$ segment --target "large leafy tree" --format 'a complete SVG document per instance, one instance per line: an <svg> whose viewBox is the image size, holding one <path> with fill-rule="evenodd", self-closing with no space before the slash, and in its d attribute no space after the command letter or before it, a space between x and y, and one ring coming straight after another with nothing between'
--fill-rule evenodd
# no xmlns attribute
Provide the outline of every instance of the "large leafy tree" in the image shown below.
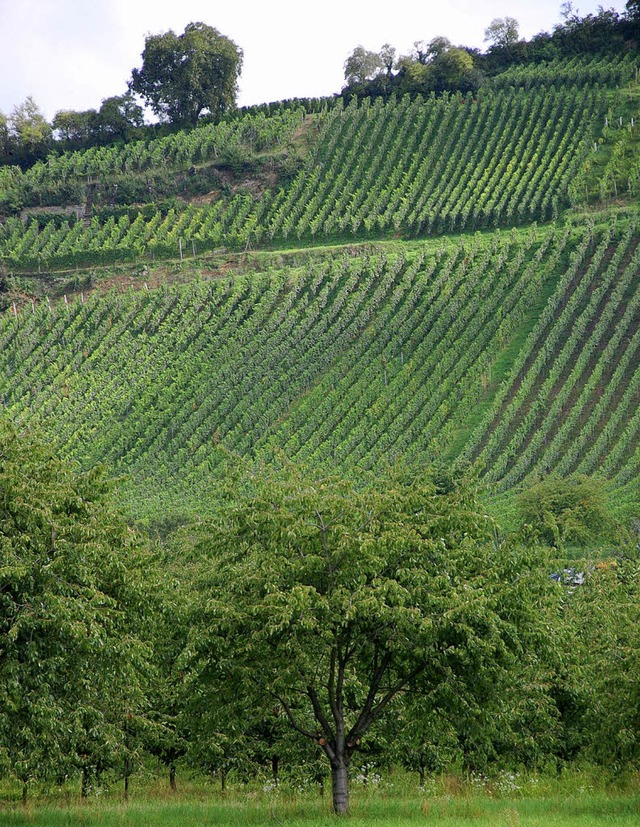
<svg viewBox="0 0 640 827"><path fill-rule="evenodd" d="M61 776L81 769L85 791L92 775L133 750L131 733L141 729L148 651L141 641L146 623L142 585L143 551L135 535L110 503L109 485L101 470L81 474L55 456L52 450L33 435L20 433L0 418L0 764L22 782L25 799L31 779Z"/></svg>
<svg viewBox="0 0 640 827"><path fill-rule="evenodd" d="M10 147L10 140L9 125L7 117L1 110L0 113L0 156L4 159L9 157Z"/></svg>
<svg viewBox="0 0 640 827"><path fill-rule="evenodd" d="M70 146L88 144L92 130L92 124L97 114L95 110L76 111L74 110L60 110L55 115L52 122L52 127L55 133L56 138L61 141Z"/></svg>
<svg viewBox="0 0 640 827"><path fill-rule="evenodd" d="M14 107L8 119L9 135L14 144L17 161L29 164L45 156L50 147L52 131L50 126L33 98L29 95L24 102Z"/></svg>
<svg viewBox="0 0 640 827"><path fill-rule="evenodd" d="M519 39L518 22L515 18L507 16L503 18L494 18L484 32L484 40L490 44L490 47L507 48L517 43Z"/></svg>
<svg viewBox="0 0 640 827"><path fill-rule="evenodd" d="M141 127L144 122L144 114L142 109L135 101L130 92L124 95L110 97L103 100L100 108L91 122L92 131L99 138L109 140L119 139L126 140L131 138L137 128Z"/></svg>
<svg viewBox="0 0 640 827"><path fill-rule="evenodd" d="M530 484L517 498L517 503L522 520L548 545L563 548L569 545L589 545L601 540L616 540L617 531L608 509L606 488L602 481L578 474L563 479L552 475Z"/></svg>
<svg viewBox="0 0 640 827"><path fill-rule="evenodd" d="M636 764L640 758L640 568L637 558L637 549L629 549L631 556L590 564L585 567L584 585L574 588L565 588L566 595L565 618L568 630L567 647L571 661L564 690L569 697L577 699L580 704L566 723L575 751L581 750L591 759L616 770Z"/></svg>
<svg viewBox="0 0 640 827"><path fill-rule="evenodd" d="M177 36L171 29L166 33L147 37L142 55L143 63L142 68L133 70L129 87L131 91L141 96L158 116L175 123L195 124L202 112L218 115L235 106L238 78L242 69L243 52L233 41L211 26L200 22L187 24L183 34Z"/></svg>
<svg viewBox="0 0 640 827"><path fill-rule="evenodd" d="M379 75L383 70L383 66L380 54L366 49L360 45L353 50L344 63L344 75L346 83L350 86L363 85Z"/></svg>
<svg viewBox="0 0 640 827"><path fill-rule="evenodd" d="M548 576L534 573L527 552L516 547L501 551L494 546L492 521L479 512L467 489L454 484L441 485L424 478L409 480L391 476L361 487L340 479L307 478L300 470L292 469L275 477L260 475L230 481L220 516L207 526L199 603L188 653L200 701L205 709L229 692L252 708L275 706L299 735L315 743L330 763L335 812L346 813L349 805L349 769L352 758L410 687L429 696L450 697L452 706L477 692L489 696L537 626L536 599L550 588Z"/></svg>

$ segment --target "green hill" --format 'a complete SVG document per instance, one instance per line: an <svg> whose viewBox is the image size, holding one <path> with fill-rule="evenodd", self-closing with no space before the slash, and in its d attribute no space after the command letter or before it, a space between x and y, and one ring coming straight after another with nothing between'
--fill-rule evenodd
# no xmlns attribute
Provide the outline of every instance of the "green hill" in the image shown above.
<svg viewBox="0 0 640 827"><path fill-rule="evenodd" d="M475 98L452 95L354 102L344 107L341 100L321 113L307 116L298 107L269 118L254 116L131 147L91 150L48 160L19 176L8 170L3 174L15 200L32 206L21 219L9 219L0 230L0 253L10 270L18 272L99 262L192 255L222 247L233 250L296 243L374 238L382 236L414 237L550 220L579 195L574 186L596 146L610 105L605 86L540 85L529 88L488 89ZM74 216L33 212L33 205L71 203L76 200ZM166 202L177 193L187 200Z"/></svg>
<svg viewBox="0 0 640 827"><path fill-rule="evenodd" d="M219 464L218 444L245 455L270 457L280 450L293 459L354 474L393 462L479 461L487 478L504 490L537 473L600 472L620 485L638 477L640 254L635 221L622 221L599 230L572 227L469 236L447 244L433 242L365 254L339 253L301 267L270 270L232 278L199 279L169 288L94 296L89 300L5 314L0 327L0 395L6 412L21 423L38 423L85 467L101 460L130 477L127 494L131 511L146 516L163 509L194 508Z"/></svg>
<svg viewBox="0 0 640 827"><path fill-rule="evenodd" d="M7 414L23 425L37 424L84 468L102 461L127 478L122 490L130 514L147 519L196 511L220 465L220 447L269 461L279 455L355 476L395 463L472 463L495 492L509 493L540 475L581 473L603 476L633 506L639 476L640 342L640 249L634 190L640 166L636 140L637 87L620 94L612 85L628 79L631 61L598 61L506 72L474 100L457 95L333 105L313 114L295 106L153 141L53 158L23 173L4 169L5 194L31 206L0 225L0 252L14 292L0 323L0 399ZM43 295L54 268L93 266L70 277L76 287L110 277L95 266L130 261L136 290L82 293L52 304ZM144 290L161 258L173 258L180 282ZM202 254L222 247L238 253L231 276ZM618 197L617 212L599 213L613 194Z"/></svg>

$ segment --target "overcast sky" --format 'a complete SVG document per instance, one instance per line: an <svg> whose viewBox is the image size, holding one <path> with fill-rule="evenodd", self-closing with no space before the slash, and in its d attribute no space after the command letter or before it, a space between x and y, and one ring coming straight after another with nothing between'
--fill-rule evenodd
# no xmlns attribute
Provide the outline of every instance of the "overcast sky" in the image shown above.
<svg viewBox="0 0 640 827"><path fill-rule="evenodd" d="M408 53L413 42L444 35L457 44L483 48L484 30L493 18L509 15L519 20L521 36L528 38L539 31L550 31L560 20L560 0L355 0L228 0L219 3L214 0L0 0L0 110L7 114L30 94L49 120L61 109L99 108L102 99L124 93L132 68L140 66L145 37L172 29L180 34L188 22L205 22L233 40L244 50L244 67L240 81L240 105L246 105L294 97L331 95L343 86L343 62L357 44L376 51L387 41L401 53ZM595 11L600 4L597 0L578 0L573 5L582 16ZM623 11L625 0L604 3L605 7Z"/></svg>

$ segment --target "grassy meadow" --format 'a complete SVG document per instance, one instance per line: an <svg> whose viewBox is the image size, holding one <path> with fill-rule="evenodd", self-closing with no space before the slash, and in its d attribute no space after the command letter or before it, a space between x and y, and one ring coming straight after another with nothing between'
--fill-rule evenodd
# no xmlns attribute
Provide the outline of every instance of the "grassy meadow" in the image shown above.
<svg viewBox="0 0 640 827"><path fill-rule="evenodd" d="M418 787L416 777L397 772L380 781L377 776L366 785L356 779L352 786L351 809L346 821L353 826L376 824L380 827L403 827L408 824L429 827L569 827L583 825L637 825L640 818L640 777L632 775L613 781L597 773L573 771L558 777L526 777L505 773L492 779L481 777L465 781L452 774L429 780L421 791ZM0 804L0 825L8 827L70 827L75 824L97 827L188 827L258 825L285 825L289 827L334 824L337 817L331 813L331 794L299 789L285 783L274 789L269 782L260 787L254 783L232 786L223 794L218 785L183 782L173 794L164 781L137 783L128 801L123 800L121 788L81 801L75 790L64 788L33 797L25 808L20 804L17 791L2 789Z"/></svg>

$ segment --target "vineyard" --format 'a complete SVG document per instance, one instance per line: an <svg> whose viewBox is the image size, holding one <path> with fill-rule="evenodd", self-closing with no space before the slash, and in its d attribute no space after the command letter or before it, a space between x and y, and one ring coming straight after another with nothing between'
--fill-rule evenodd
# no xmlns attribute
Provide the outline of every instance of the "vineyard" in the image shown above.
<svg viewBox="0 0 640 827"><path fill-rule="evenodd" d="M189 132L183 131L155 140L132 142L123 146L97 146L87 150L52 155L44 162L39 162L24 172L16 167L0 167L0 188L11 194L26 207L63 204L75 196L78 200L87 198L87 183L101 187L112 194L124 175L140 175L145 185L150 183L150 175L159 170L183 171L227 157L240 149L261 152L285 144L300 125L305 111L299 106L269 115L262 113L255 115L248 114L237 120L204 126Z"/></svg>
<svg viewBox="0 0 640 827"><path fill-rule="evenodd" d="M0 168L0 196L21 201L25 210L0 222L0 265L19 284L39 284L39 289L9 302L0 322L0 404L14 421L37 425L84 468L103 461L128 480L123 489L129 512L143 517L198 508L221 464L221 448L268 461L280 455L315 466L356 475L396 463L472 465L499 497L547 473L601 475L621 493L636 490L640 469L640 249L635 196L640 182L636 70L632 57L583 59L511 68L484 85L478 94L301 102L255 109L220 123L151 140L51 157L28 170ZM79 293L56 304L41 289L55 269L114 265L144 274L170 258L183 275L181 283L153 288L131 274L138 289ZM183 188L181 198L163 202L154 190L164 181ZM234 260L250 264L233 278L211 262ZM610 213L596 212L614 198ZM213 184L204 197L189 198Z"/></svg>
<svg viewBox="0 0 640 827"><path fill-rule="evenodd" d="M536 64L515 65L502 72L491 81L495 89L515 88L528 89L541 86L562 86L569 85L583 87L593 84L598 84L616 87L625 86L635 75L637 62L632 55L619 55L618 57L586 58L582 56L576 56L570 59L558 59Z"/></svg>
<svg viewBox="0 0 640 827"><path fill-rule="evenodd" d="M613 27L614 10L587 17L589 42L607 25L625 49L580 53L581 22L568 3L555 34L465 53L439 37L393 66L358 46L365 63L382 61L372 81L351 82L334 98L283 101L201 118L190 131L169 122L130 128L142 140L97 145L104 133L43 143L38 154L0 153L0 180L0 639L0 814L31 820L38 795L68 820L76 784L82 801L73 814L134 813L151 789L156 820L193 796L222 824L230 804L246 822L258 802L294 821L313 798L347 812L349 776L357 783L355 818L365 822L377 795L399 820L439 823L439 788L466 819L477 792L514 825L525 801L561 812L549 779L568 778L567 798L587 782L609 798L615 782L630 790L640 755L637 728L640 511L640 51L640 10ZM85 146L91 149L45 154L50 146ZM398 782L417 788L408 805ZM514 26L495 18L487 32Z"/></svg>
<svg viewBox="0 0 640 827"><path fill-rule="evenodd" d="M544 84L483 90L476 98L453 95L354 102L344 107L341 100L311 115L295 107L270 116L261 114L152 141L61 155L20 174L13 168L0 169L0 184L26 204L45 204L84 199L72 215L26 212L24 218L10 217L0 227L0 258L11 272L25 272L141 259L182 258L222 248L232 250L391 236L417 237L551 220L572 202L589 199L588 181L582 179L609 108L605 83L632 69L622 61L606 74L604 66L592 65L592 76L602 79L599 85ZM225 182L220 170L246 163L264 180L259 192ZM196 192L212 189L206 204L186 199L159 206L161 186ZM279 174L288 163L292 181L278 187ZM112 201L112 207L86 209L98 197ZM147 204L129 204L134 196Z"/></svg>
<svg viewBox="0 0 640 827"><path fill-rule="evenodd" d="M84 468L102 460L129 477L130 509L148 517L165 498L184 507L205 491L221 460L218 445L245 455L269 458L278 452L309 464L354 473L399 461L420 463L442 459L475 462L499 489L511 488L538 473L602 473L619 485L637 479L640 456L638 412L640 408L640 249L634 220L614 222L603 228L571 226L471 235L456 243L427 242L403 251L339 254L299 268L275 269L234 279L199 279L187 285L107 295L53 306L44 301L4 315L0 324L0 400L12 419L39 424Z"/></svg>

